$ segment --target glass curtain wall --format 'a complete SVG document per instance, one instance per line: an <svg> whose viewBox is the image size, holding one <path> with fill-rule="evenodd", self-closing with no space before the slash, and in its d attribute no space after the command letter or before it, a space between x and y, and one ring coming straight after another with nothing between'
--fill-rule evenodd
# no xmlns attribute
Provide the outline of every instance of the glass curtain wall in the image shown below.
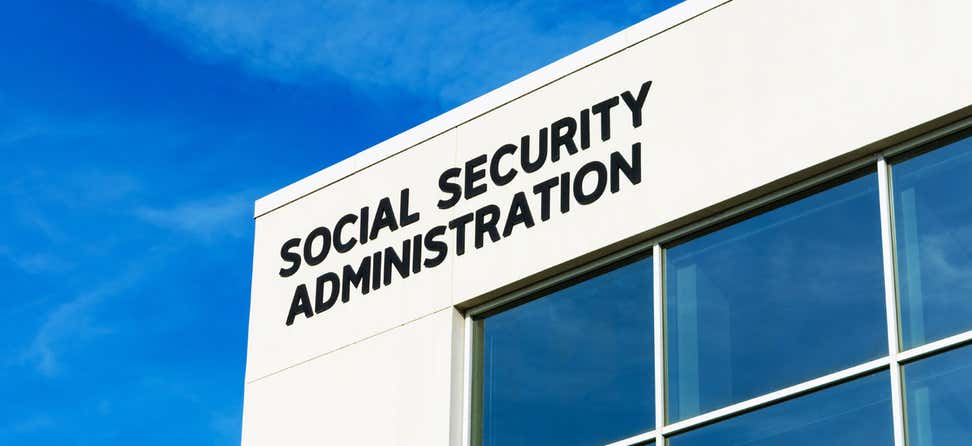
<svg viewBox="0 0 972 446"><path fill-rule="evenodd" d="M473 445L554 444L558 445L643 444L659 441L675 446L722 445L772 446L846 444L933 446L972 444L972 344L972 300L972 132L966 131L888 159L880 158L862 171L806 189L765 207L654 248L657 257L632 258L526 302L475 316L475 337ZM664 339L654 339L655 324L660 324ZM656 407L660 409L661 426L656 426ZM663 371L656 385L656 365ZM663 267L654 272L653 260Z"/></svg>

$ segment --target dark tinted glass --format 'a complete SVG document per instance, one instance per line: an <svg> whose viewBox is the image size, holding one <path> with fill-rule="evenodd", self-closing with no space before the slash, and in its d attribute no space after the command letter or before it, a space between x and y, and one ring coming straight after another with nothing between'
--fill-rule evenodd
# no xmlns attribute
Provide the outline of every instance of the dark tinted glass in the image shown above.
<svg viewBox="0 0 972 446"><path fill-rule="evenodd" d="M910 446L947 446L972 444L972 346L959 349L904 366L904 374L907 420L908 442Z"/></svg>
<svg viewBox="0 0 972 446"><path fill-rule="evenodd" d="M666 310L669 418L674 422L887 355L878 192L875 174L869 174L671 248L667 250Z"/></svg>
<svg viewBox="0 0 972 446"><path fill-rule="evenodd" d="M482 442L487 446L556 444L561 445L589 445L602 444L651 430L654 424L653 393L652 262L649 257L482 320Z"/></svg>
<svg viewBox="0 0 972 446"><path fill-rule="evenodd" d="M669 442L671 446L784 446L854 445L880 446L891 446L893 442L892 413L889 395L890 387L888 372L882 372L790 400L673 437Z"/></svg>
<svg viewBox="0 0 972 446"><path fill-rule="evenodd" d="M972 328L972 139L964 139L937 150L894 165L892 169L897 265L899 286L902 340L906 349L955 334Z"/></svg>

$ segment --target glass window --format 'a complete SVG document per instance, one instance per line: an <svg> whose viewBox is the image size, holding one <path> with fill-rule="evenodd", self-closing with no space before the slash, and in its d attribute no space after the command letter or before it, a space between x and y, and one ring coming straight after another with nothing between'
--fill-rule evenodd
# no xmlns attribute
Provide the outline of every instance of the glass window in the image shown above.
<svg viewBox="0 0 972 446"><path fill-rule="evenodd" d="M972 444L972 347L966 347L906 365L903 370L907 417L908 445L913 446L944 446Z"/></svg>
<svg viewBox="0 0 972 446"><path fill-rule="evenodd" d="M645 258L555 292L544 297L488 317L478 322L482 369L479 403L482 423L475 435L487 446L555 444L563 446L603 444L651 430L654 426L653 392L652 260Z"/></svg>
<svg viewBox="0 0 972 446"><path fill-rule="evenodd" d="M902 340L903 348L910 348L968 330L972 328L972 174L972 137L951 143L942 148L896 164L892 167L897 269L899 287Z"/></svg>
<svg viewBox="0 0 972 446"><path fill-rule="evenodd" d="M791 203L667 249L666 278L666 311L669 420L677 421L887 355L879 207L876 174L871 173L819 192L811 191Z"/></svg>
<svg viewBox="0 0 972 446"><path fill-rule="evenodd" d="M674 436L668 443L672 446L806 446L831 445L893 445L893 428L889 376L887 372L882 372L751 412L692 431Z"/></svg>

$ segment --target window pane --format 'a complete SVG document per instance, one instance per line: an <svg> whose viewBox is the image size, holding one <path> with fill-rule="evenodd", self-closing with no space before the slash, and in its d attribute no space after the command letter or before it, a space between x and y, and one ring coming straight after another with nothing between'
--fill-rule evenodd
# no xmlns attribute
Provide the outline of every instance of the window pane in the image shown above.
<svg viewBox="0 0 972 446"><path fill-rule="evenodd" d="M554 444L561 445L585 445L602 444L651 430L654 424L653 393L652 261L648 257L483 320L482 435L483 445L491 446Z"/></svg>
<svg viewBox="0 0 972 446"><path fill-rule="evenodd" d="M944 446L972 444L972 347L967 347L922 360L904 367L904 378L906 393L907 427L910 446Z"/></svg>
<svg viewBox="0 0 972 446"><path fill-rule="evenodd" d="M677 421L887 355L878 192L876 178L872 173L668 249L667 254L666 310L669 420Z"/></svg>
<svg viewBox="0 0 972 446"><path fill-rule="evenodd" d="M893 445L892 414L889 392L890 388L888 373L882 372L790 400L673 437L670 441L670 446L795 446L850 445L889 446Z"/></svg>
<svg viewBox="0 0 972 446"><path fill-rule="evenodd" d="M965 139L924 155L894 165L892 169L897 261L903 346L909 348L972 329L972 192L972 139Z"/></svg>

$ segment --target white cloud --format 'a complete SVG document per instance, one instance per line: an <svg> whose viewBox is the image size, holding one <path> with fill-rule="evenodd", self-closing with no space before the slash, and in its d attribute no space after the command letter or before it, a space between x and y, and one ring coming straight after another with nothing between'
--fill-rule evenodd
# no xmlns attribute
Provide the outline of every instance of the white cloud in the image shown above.
<svg viewBox="0 0 972 446"><path fill-rule="evenodd" d="M586 14L562 14L555 8L536 1L524 1L500 6L470 1L420 0L405 2L389 0L307 0L280 2L217 0L202 2L187 0L139 0L132 2L114 2L156 30L208 61L236 63L255 74L284 82L311 83L324 76L335 75L365 89L394 87L437 98L450 103L469 99L469 95L513 79L508 70L521 68L523 58L547 62L549 57L594 41L618 29L620 25Z"/></svg>
<svg viewBox="0 0 972 446"><path fill-rule="evenodd" d="M79 342L111 333L110 329L96 320L92 314L94 309L104 300L123 291L136 280L138 275L130 274L93 291L81 294L55 308L47 315L21 359L34 365L41 374L50 377L57 376L63 371L59 355Z"/></svg>
<svg viewBox="0 0 972 446"><path fill-rule="evenodd" d="M253 202L253 193L243 192L220 196L210 197L205 199L185 202L168 208L150 207L140 207L135 210L136 216L142 220L161 227L186 233L208 241L223 235L234 237L242 237L252 216Z"/></svg>

